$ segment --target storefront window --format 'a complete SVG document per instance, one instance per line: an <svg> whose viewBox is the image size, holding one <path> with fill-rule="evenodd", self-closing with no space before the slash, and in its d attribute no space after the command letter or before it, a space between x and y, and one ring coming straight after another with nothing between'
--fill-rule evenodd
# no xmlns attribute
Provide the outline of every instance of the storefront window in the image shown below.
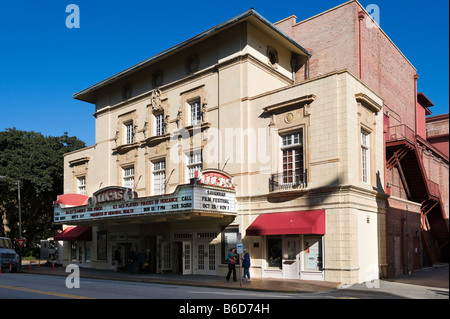
<svg viewBox="0 0 450 319"><path fill-rule="evenodd" d="M236 248L237 244L238 234L238 227L234 227L227 229L222 232L222 263L226 263L226 258L227 254L231 248Z"/></svg>
<svg viewBox="0 0 450 319"><path fill-rule="evenodd" d="M322 271L322 250L321 237L315 237L305 236L305 242L304 240L305 245L304 250L305 255L304 262L304 270L315 271Z"/></svg>
<svg viewBox="0 0 450 319"><path fill-rule="evenodd" d="M281 269L282 267L282 240L281 236L268 236L267 239L267 259L268 267L273 268L277 268Z"/></svg>

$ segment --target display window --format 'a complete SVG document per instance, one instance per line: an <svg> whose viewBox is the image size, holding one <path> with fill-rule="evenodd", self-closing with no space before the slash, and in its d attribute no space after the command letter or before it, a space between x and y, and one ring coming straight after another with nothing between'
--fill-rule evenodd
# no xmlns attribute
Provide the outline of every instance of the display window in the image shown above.
<svg viewBox="0 0 450 319"><path fill-rule="evenodd" d="M267 264L269 268L273 268L282 269L282 237L280 236L267 236L267 252L266 257L267 255Z"/></svg>
<svg viewBox="0 0 450 319"><path fill-rule="evenodd" d="M304 236L304 271L322 271L322 238L314 236Z"/></svg>

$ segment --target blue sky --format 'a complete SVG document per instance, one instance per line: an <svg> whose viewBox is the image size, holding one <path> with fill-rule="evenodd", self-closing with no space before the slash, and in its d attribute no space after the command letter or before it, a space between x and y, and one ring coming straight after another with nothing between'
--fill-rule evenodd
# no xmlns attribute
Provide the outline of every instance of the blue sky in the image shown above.
<svg viewBox="0 0 450 319"><path fill-rule="evenodd" d="M276 22L290 15L296 15L298 22L345 2L345 0L320 0L312 1L290 0L265 1L231 0L222 2L202 1L149 1L59 0L33 1L15 0L0 4L0 131L10 127L41 132L45 135L60 136L66 131L69 135L78 137L89 145L95 144L94 105L73 99L72 95L100 81L243 12L252 7L269 21ZM415 67L419 75L418 90L423 92L436 104L431 109L434 115L448 113L449 97L449 2L445 0L400 0L360 0L363 7L374 4L380 8L380 26ZM80 12L80 29L70 29L66 27L66 6L72 3L78 5Z"/></svg>

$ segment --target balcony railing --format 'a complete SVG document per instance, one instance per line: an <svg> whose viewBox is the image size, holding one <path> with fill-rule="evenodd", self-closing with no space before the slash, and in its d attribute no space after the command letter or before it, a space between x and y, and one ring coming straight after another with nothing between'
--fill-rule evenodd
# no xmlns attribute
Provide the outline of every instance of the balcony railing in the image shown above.
<svg viewBox="0 0 450 319"><path fill-rule="evenodd" d="M274 174L272 174L269 180L269 188L271 192L279 190L286 190L302 188L307 188L307 170L305 169L304 171L298 170L290 172L286 172Z"/></svg>
<svg viewBox="0 0 450 319"><path fill-rule="evenodd" d="M405 125L401 124L402 125L392 126L388 128L388 134L386 138L386 142L392 142L396 141L405 140L413 144L414 144L415 139L415 135L414 131Z"/></svg>
<svg viewBox="0 0 450 319"><path fill-rule="evenodd" d="M436 197L440 198L439 184L436 183L430 180L428 180L428 187L430 195Z"/></svg>

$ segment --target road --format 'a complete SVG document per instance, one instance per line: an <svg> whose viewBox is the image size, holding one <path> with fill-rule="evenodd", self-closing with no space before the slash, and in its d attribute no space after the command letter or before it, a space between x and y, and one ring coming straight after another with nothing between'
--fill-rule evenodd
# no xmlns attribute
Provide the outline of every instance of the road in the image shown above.
<svg viewBox="0 0 450 319"><path fill-rule="evenodd" d="M0 299L147 299L165 299L186 301L203 299L208 300L216 299L233 300L260 300L265 299L278 300L319 299L401 299L405 298L414 299L449 299L448 280L448 267L428 272L421 272L416 279L423 284L411 284L416 278L406 276L404 282L401 277L397 282L381 281L372 285L363 284L313 293L289 293L234 289L189 286L185 285L163 284L108 280L88 278L81 278L79 288L73 288L69 289L66 285L66 277L18 273L5 273L0 275ZM428 287L422 283L427 278Z"/></svg>
<svg viewBox="0 0 450 319"><path fill-rule="evenodd" d="M0 281L0 299L47 299L51 298L58 299L88 299L92 298L99 299L205 299L263 299L268 298L275 299L298 298L299 294L295 294L228 289L211 288L188 286L170 285L146 283L80 278L80 288L66 288L66 277L14 273L2 274Z"/></svg>

